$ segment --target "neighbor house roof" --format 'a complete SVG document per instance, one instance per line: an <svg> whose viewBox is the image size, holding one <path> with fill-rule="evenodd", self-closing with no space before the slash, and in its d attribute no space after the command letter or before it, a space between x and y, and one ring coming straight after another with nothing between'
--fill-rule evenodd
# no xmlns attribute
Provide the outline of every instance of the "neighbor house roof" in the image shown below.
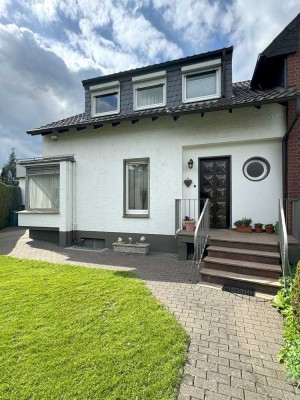
<svg viewBox="0 0 300 400"><path fill-rule="evenodd" d="M267 47L259 56L256 64L251 83L252 83L252 87L256 87L258 84L265 71L272 67L272 59L281 57L288 54L293 53L297 51L299 47L299 40L300 18L300 12L283 30Z"/></svg>
<svg viewBox="0 0 300 400"><path fill-rule="evenodd" d="M44 135L52 133L55 131L59 132L63 132L73 128L78 130L82 130L91 125L95 128L99 128L105 123L109 123L116 125L125 120L130 120L134 123L140 119L149 117L154 119L160 116L169 115L176 119L181 115L195 113L201 113L250 106L260 106L269 103L283 103L300 95L300 90L293 88L277 88L261 90L257 89L251 89L249 81L233 83L233 96L230 98L221 98L213 100L198 102L186 103L176 107L164 107L139 111L129 114L118 114L107 116L91 118L86 116L84 113L69 117L65 119L50 123L39 128L27 130L27 134L36 135L40 134Z"/></svg>

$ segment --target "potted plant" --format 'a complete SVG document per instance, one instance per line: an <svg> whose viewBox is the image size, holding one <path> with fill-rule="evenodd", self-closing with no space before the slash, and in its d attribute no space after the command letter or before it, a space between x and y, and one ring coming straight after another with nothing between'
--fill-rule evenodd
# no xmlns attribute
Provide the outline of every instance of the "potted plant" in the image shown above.
<svg viewBox="0 0 300 400"><path fill-rule="evenodd" d="M184 224L186 231L194 231L195 229L195 220L187 216L185 216L184 220Z"/></svg>
<svg viewBox="0 0 300 400"><path fill-rule="evenodd" d="M235 221L234 224L236 227L236 231L242 233L251 233L252 231L252 225L251 227L252 219L250 218L246 218L246 217L240 220Z"/></svg>
<svg viewBox="0 0 300 400"><path fill-rule="evenodd" d="M149 243L145 243L146 238L143 235L140 239L140 242L136 242L134 243L131 237L128 238L128 242L124 242L122 238L120 236L117 240L117 242L112 243L113 249L115 252L124 253L129 253L146 255L148 253L150 245Z"/></svg>
<svg viewBox="0 0 300 400"><path fill-rule="evenodd" d="M277 220L274 227L274 233L277 235L279 235L279 223Z"/></svg>
<svg viewBox="0 0 300 400"><path fill-rule="evenodd" d="M273 234L274 228L273 224L265 224L265 227L266 233L271 234Z"/></svg>
<svg viewBox="0 0 300 400"><path fill-rule="evenodd" d="M258 233L262 233L262 229L263 225L262 223L255 223L254 225L255 229L255 232Z"/></svg>

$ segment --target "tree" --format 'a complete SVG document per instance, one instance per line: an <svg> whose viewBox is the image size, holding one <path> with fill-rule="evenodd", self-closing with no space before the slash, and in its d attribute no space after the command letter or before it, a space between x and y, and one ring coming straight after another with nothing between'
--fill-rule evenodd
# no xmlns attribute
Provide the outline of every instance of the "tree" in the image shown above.
<svg viewBox="0 0 300 400"><path fill-rule="evenodd" d="M1 173L1 181L6 184L15 185L17 185L16 178L16 167L17 161L15 151L14 147L13 149L12 147L8 162L3 166Z"/></svg>

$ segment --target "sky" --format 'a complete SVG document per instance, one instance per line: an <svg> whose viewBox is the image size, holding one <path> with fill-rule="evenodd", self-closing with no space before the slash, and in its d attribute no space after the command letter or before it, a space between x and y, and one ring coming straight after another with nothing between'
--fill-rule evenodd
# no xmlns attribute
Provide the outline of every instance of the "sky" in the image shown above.
<svg viewBox="0 0 300 400"><path fill-rule="evenodd" d="M42 141L40 136L31 136L26 133L27 129L34 128L84 111L84 93L81 80L200 53L233 45L233 82L251 79L258 55L300 11L299 0L114 0L0 0L0 170L7 161L12 147L18 158L38 157L42 155Z"/></svg>

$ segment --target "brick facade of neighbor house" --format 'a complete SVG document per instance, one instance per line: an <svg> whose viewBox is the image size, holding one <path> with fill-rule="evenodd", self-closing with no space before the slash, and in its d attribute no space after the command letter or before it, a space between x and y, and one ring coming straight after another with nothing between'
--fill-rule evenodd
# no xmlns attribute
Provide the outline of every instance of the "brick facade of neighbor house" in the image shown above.
<svg viewBox="0 0 300 400"><path fill-rule="evenodd" d="M287 191L286 195L289 200L300 198L300 117L296 122L289 136L287 150L287 155L288 159L287 166ZM300 49L295 53L289 54L287 57L287 87L295 87L300 89ZM296 106L297 108L296 100L288 102L287 117L287 127L289 128L293 122L297 111ZM288 232L293 233L292 218L292 201L288 201L288 214L287 218L288 226ZM300 38L300 30L299 32L299 40Z"/></svg>

